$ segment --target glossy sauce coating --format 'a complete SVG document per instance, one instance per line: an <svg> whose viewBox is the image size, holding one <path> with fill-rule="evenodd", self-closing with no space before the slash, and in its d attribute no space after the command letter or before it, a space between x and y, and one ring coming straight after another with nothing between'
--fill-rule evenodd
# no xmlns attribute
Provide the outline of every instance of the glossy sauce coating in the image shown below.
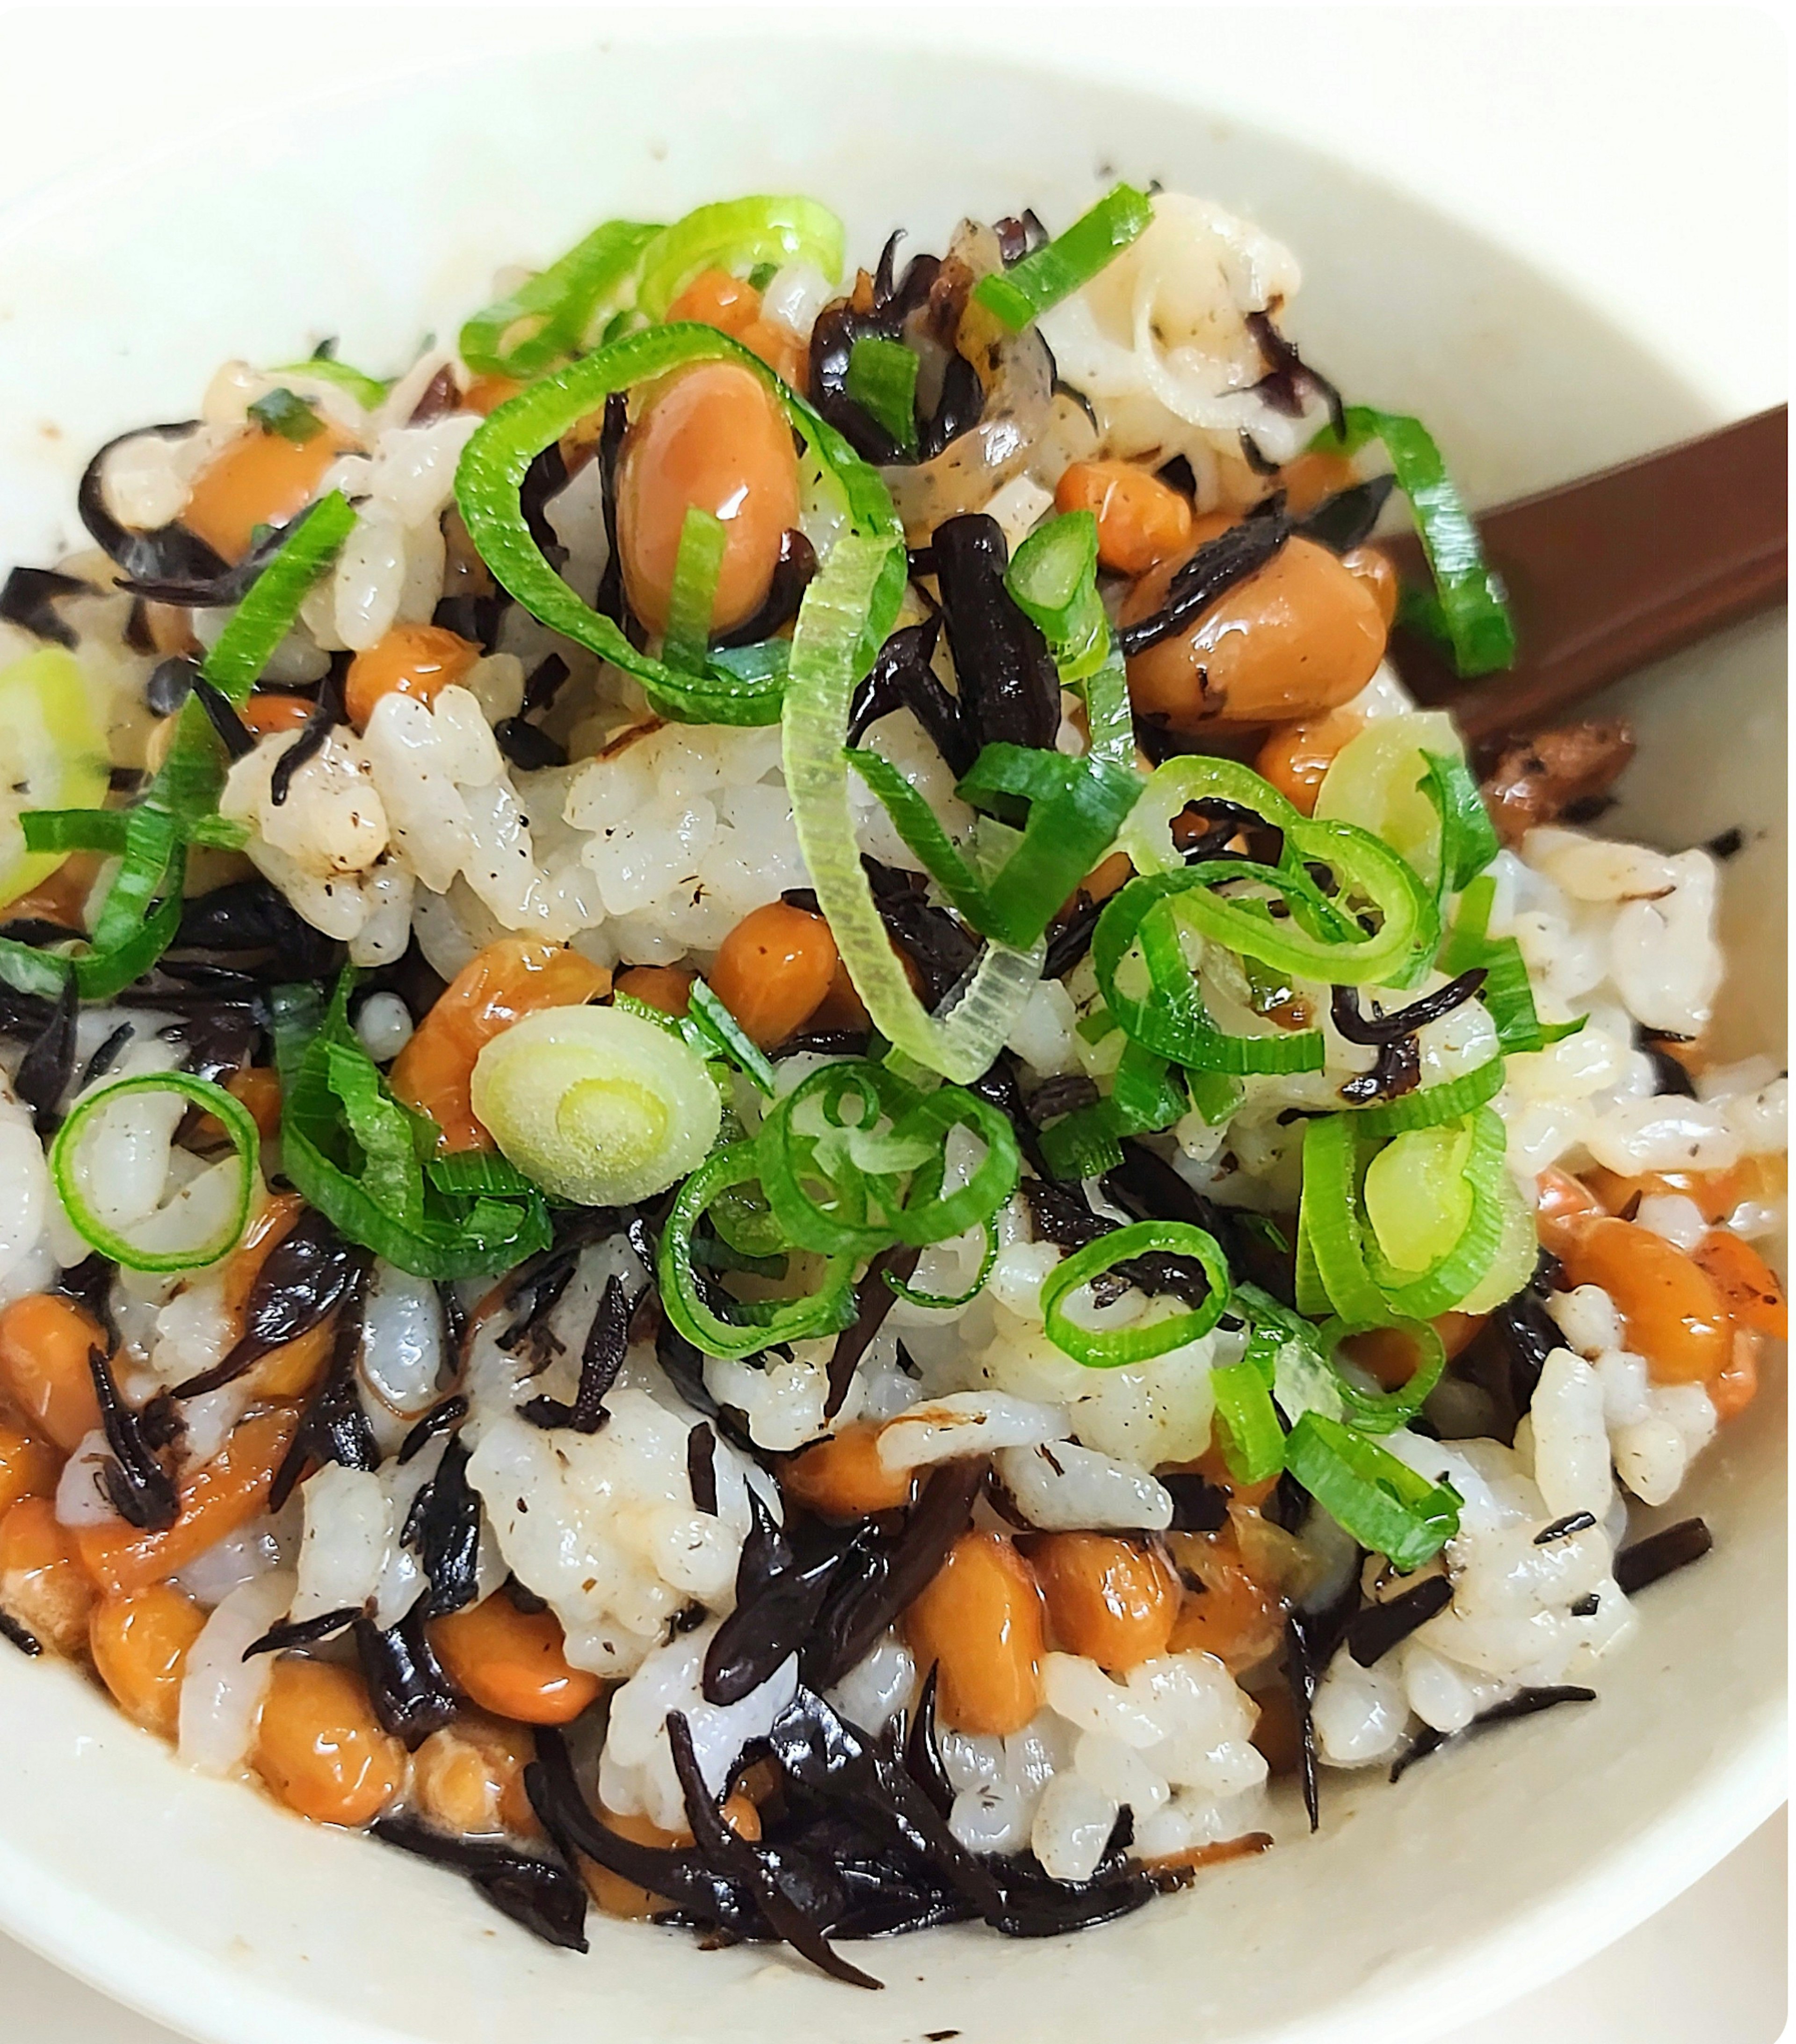
<svg viewBox="0 0 1796 2044"><path fill-rule="evenodd" d="M406 1755L401 1742L381 1729L360 1674L344 1666L287 1655L276 1662L262 1712L253 1758L255 1769L277 1797L311 1820L354 1827L367 1824L397 1796L405 1779Z"/></svg>
<svg viewBox="0 0 1796 2044"><path fill-rule="evenodd" d="M96 1670L123 1712L144 1728L172 1742L178 1734L180 1689L189 1651L205 1623L205 1612L170 1584L154 1584L134 1592L102 1600L92 1610L88 1642Z"/></svg>
<svg viewBox="0 0 1796 2044"><path fill-rule="evenodd" d="M617 482L619 538L625 587L631 608L654 632L664 630L682 527L689 509L697 507L722 520L727 536L712 616L712 636L732 631L753 616L767 597L784 532L799 521L798 467L790 429L765 385L754 372L736 363L713 362L675 373L658 389L626 437Z"/></svg>
<svg viewBox="0 0 1796 2044"><path fill-rule="evenodd" d="M0 1391L4 1391L32 1430L48 1438L67 1454L100 1424L100 1412L89 1359L93 1350L106 1356L110 1347L98 1324L84 1310L58 1293L35 1293L17 1298L0 1312Z"/></svg>
<svg viewBox="0 0 1796 2044"><path fill-rule="evenodd" d="M344 686L344 705L350 720L358 730L364 729L378 701L388 694L402 694L428 705L444 687L462 682L482 655L479 646L443 628L426 624L393 624L373 646L358 654L351 663Z"/></svg>
<svg viewBox="0 0 1796 2044"><path fill-rule="evenodd" d="M1375 588L1324 547L1294 536L1261 568L1226 591L1190 624L1128 660L1130 691L1137 713L1164 717L1174 729L1194 732L1219 723L1249 724L1320 716L1351 699L1369 682L1384 653L1387 629ZM1122 604L1121 622L1134 622L1161 609L1180 560L1164 563L1137 582Z"/></svg>
<svg viewBox="0 0 1796 2044"><path fill-rule="evenodd" d="M1168 1566L1152 1550L1123 1539L1092 1531L1049 1534L1030 1545L1030 1559L1046 1603L1050 1636L1062 1650L1092 1659L1115 1675L1165 1652L1180 1606L1180 1587Z"/></svg>
<svg viewBox="0 0 1796 2044"><path fill-rule="evenodd" d="M938 1704L943 1722L965 1731L1004 1735L1021 1730L1042 1704L1041 1656L1045 1649L1042 1596L1030 1566L1008 1538L993 1533L968 1532L957 1540L943 1566L906 1612L904 1628L920 1670L935 1664L938 1671Z"/></svg>
<svg viewBox="0 0 1796 2044"><path fill-rule="evenodd" d="M450 1151L493 1148L493 1139L472 1112L470 1085L474 1063L486 1043L525 1014L553 1007L583 1005L610 991L610 972L566 947L520 937L509 937L490 944L459 972L422 1020L390 1067L390 1081L397 1096L408 1105L432 1116L443 1132L443 1148Z"/></svg>
<svg viewBox="0 0 1796 2044"><path fill-rule="evenodd" d="M471 1700L491 1712L529 1723L560 1724L576 1718L598 1695L597 1677L568 1664L562 1627L551 1612L521 1613L502 1591L474 1606L436 1620L431 1627L432 1642L452 1683Z"/></svg>
<svg viewBox="0 0 1796 2044"><path fill-rule="evenodd" d="M772 1048L801 1028L828 995L840 963L836 944L823 917L776 901L752 912L724 938L710 975L713 990L751 1038L763 1048Z"/></svg>
<svg viewBox="0 0 1796 2044"><path fill-rule="evenodd" d="M287 524L317 495L319 482L339 454L353 443L336 428L322 425L319 431L301 443L251 425L219 451L196 476L180 521L231 563L250 551L255 527Z"/></svg>

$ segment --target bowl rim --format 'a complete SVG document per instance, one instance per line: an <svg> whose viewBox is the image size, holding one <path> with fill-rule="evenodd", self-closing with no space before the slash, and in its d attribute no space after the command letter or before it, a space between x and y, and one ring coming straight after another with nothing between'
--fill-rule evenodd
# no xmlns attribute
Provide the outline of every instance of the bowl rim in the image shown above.
<svg viewBox="0 0 1796 2044"><path fill-rule="evenodd" d="M1420 2041L1439 2034L1440 1985L1449 1979L1461 1997L1472 1989L1472 2019L1498 2012L1560 1977L1649 1918L1736 1849L1787 1799L1788 1721L1786 1696L1718 1768L1710 1769L1701 1793L1682 1792L1651 1820L1495 1930L1475 1931L1404 1982L1363 1985L1352 1995L1355 2025ZM232 1970L226 1960L140 1928L121 1910L94 1900L75 1882L46 1876L0 1837L0 1931L132 2010L179 2033L216 2044L314 2044L322 2012L317 2004ZM0 203L0 240L128 187L148 156L155 167L205 157L259 118L245 113L132 156L117 144L93 162L59 171ZM1710 387L1585 280L1538 261L1519 229L1501 245L1652 364L1699 412L1718 422L1729 415ZM733 8L723 38L710 9L593 10L607 44L659 49L710 28L715 39L774 51L799 21L765 19L752 36ZM1307 139L1299 117L1284 122L1228 110L1230 125L1340 166L1471 240L1497 242L1491 222L1468 216L1384 168L1363 167L1333 145ZM412 94L437 80L465 77L483 60L428 52L401 74L301 90L282 98L281 120ZM929 22L804 12L802 33L812 45L915 52ZM1106 67L1091 81L1099 89L1132 92L1201 112L1218 111L1184 81ZM1239 2034L1239 2044L1330 2044L1337 2036L1338 2015L1320 2011ZM973 44L970 59L1022 77L1064 83L1069 75L1065 60ZM419 2044L420 2034L332 2010L325 2016L334 2044ZM519 61L548 53L543 44L526 45Z"/></svg>

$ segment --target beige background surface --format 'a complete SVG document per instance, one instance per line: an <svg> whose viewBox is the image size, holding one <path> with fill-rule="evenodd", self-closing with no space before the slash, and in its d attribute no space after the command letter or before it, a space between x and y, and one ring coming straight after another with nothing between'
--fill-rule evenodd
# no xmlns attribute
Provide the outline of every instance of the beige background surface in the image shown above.
<svg viewBox="0 0 1796 2044"><path fill-rule="evenodd" d="M936 10L942 36L1024 53L1072 47L1096 70L1138 64L1144 42L1167 75L1200 80L1210 97L1241 114L1401 174L1426 160L1436 203L1530 252L1595 298L1661 332L1667 359L1728 390L1741 413L1786 395L1786 46L1771 14L1743 8L1556 6L1108 9L1101 40L1086 10ZM555 44L594 33L596 14L570 9L85 8L10 9L0 29L13 84L0 129L0 206L67 171L157 149L267 105L405 74L419 60ZM1780 1816L1663 1913L1560 1983L1465 2028L1442 2011L1441 2044L1768 2044L1784 2025L1787 1911L1786 1822ZM0 2030L10 2044L168 2044L172 2033L131 2015L0 1937ZM1638 150L1593 162L1583 145L1578 110L1594 95L1623 98L1637 113ZM1390 56L1400 47L1411 75L1419 52L1437 89L1391 98ZM70 90L70 59L79 45L79 98ZM56 90L18 90L21 81L55 78ZM819 12L839 29L842 5Z"/></svg>

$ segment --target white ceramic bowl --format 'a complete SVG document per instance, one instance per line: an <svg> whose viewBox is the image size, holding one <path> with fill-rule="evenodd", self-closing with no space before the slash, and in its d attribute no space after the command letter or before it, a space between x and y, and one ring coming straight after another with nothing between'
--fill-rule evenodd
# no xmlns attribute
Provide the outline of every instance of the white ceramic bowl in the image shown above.
<svg viewBox="0 0 1796 2044"><path fill-rule="evenodd" d="M1781 1794L1784 1578L1782 1385L1710 1453L1677 1510L1701 1510L1716 1529L1713 1557L1648 1593L1638 1639L1602 1671L1601 1703L1448 1751L1391 1789L1381 1777L1328 1777L1323 1834L1205 1875L1190 1892L1075 1940L1018 1945L966 1929L858 1951L888 1986L860 1997L762 1949L701 1954L685 1938L596 1918L589 1958L550 1952L507 1926L451 1878L368 1843L303 1824L244 1790L190 1777L68 1669L0 1657L8 1788L0 1803L0 1927L162 2021L220 2044L489 2044L490 2038L834 2041L892 2044L936 2031L977 2040L1200 2036L1212 2044L1418 2038L1492 2008L1617 1936L1710 1866L1770 1812ZM662 217L731 190L805 189L840 208L863 256L899 221L934 246L963 209L988 217L1027 202L1064 221L1112 173L1206 194L1253 214L1299 252L1307 275L1293 328L1350 394L1425 416L1476 501L1491 501L1667 442L1712 422L1713 406L1656 363L1649 342L1613 328L1512 258L1351 167L1160 98L921 50L869 57L766 36L675 48L629 43L440 75L420 89L264 123L252 138L44 201L0 225L0 560L38 559L75 538L72 485L86 450L130 424L190 413L216 361L290 359L335 333L347 359L382 368L482 299L497 265L550 255L604 213ZM1629 689L1645 740L1614 827L1679 847L1740 824L1756 841L1730 869L1729 1050L1782 1044L1782 632L1751 628Z"/></svg>

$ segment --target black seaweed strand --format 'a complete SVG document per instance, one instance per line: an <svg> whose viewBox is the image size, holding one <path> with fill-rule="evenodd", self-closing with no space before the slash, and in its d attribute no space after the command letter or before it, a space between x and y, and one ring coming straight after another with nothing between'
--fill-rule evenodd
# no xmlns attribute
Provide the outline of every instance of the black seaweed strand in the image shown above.
<svg viewBox="0 0 1796 2044"><path fill-rule="evenodd" d="M1445 1575L1428 1577L1387 1602L1371 1604L1355 1615L1347 1627L1345 1643L1353 1660L1363 1667L1371 1667L1405 1638L1447 1608L1453 1600L1453 1585Z"/></svg>
<svg viewBox="0 0 1796 2044"><path fill-rule="evenodd" d="M1458 1734L1445 1734L1427 1727L1391 1766L1389 1779L1394 1785L1416 1763L1451 1742L1464 1739L1492 1725L1526 1717L1563 1704L1595 1702L1596 1691L1573 1685L1523 1688L1514 1696L1480 1712Z"/></svg>
<svg viewBox="0 0 1796 2044"><path fill-rule="evenodd" d="M1621 1550L1614 1559L1613 1577L1625 1595L1633 1596L1647 1586L1702 1558L1712 1550L1714 1543L1710 1530L1701 1518L1692 1518L1669 1526Z"/></svg>
<svg viewBox="0 0 1796 2044"><path fill-rule="evenodd" d="M121 1397L108 1357L97 1346L89 1350L89 1364L109 1456L100 1466L100 1483L118 1516L142 1531L161 1531L173 1525L179 1512L179 1495L173 1478L161 1465L144 1431L142 1416Z"/></svg>
<svg viewBox="0 0 1796 2044"><path fill-rule="evenodd" d="M35 637L71 649L79 643L76 633L55 608L56 599L72 595L94 593L88 582L52 570L21 567L13 569L0 590L0 620L15 624Z"/></svg>
<svg viewBox="0 0 1796 2044"><path fill-rule="evenodd" d="M13 1078L13 1091L18 1099L32 1109L34 1130L42 1138L52 1134L60 1121L59 1105L73 1075L79 1005L79 990L72 972L66 977L48 1020L29 1046Z"/></svg>

